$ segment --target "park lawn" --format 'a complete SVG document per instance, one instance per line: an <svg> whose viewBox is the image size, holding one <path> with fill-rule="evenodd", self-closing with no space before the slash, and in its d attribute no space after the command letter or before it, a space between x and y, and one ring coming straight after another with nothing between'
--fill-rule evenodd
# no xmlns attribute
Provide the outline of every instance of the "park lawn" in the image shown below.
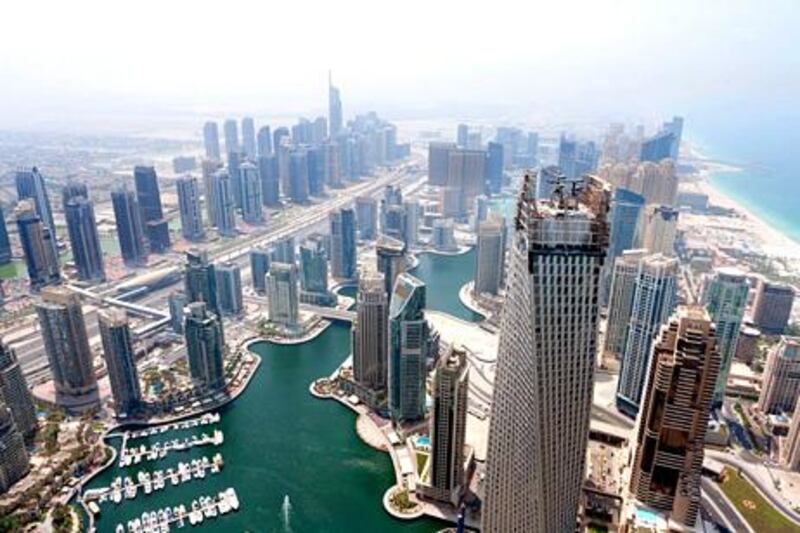
<svg viewBox="0 0 800 533"><path fill-rule="evenodd" d="M720 484L724 493L754 530L760 533L786 533L793 532L800 533L800 527L786 517L766 501L756 489L744 478L740 476L738 472L728 468L725 471L725 481Z"/></svg>

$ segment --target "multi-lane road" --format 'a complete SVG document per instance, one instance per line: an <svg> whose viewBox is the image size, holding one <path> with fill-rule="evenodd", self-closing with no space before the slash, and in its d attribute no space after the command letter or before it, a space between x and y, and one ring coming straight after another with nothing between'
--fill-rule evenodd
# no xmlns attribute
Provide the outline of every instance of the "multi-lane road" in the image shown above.
<svg viewBox="0 0 800 533"><path fill-rule="evenodd" d="M424 158L417 154L412 154L411 160L395 167L380 170L375 177L349 184L347 188L330 190L330 196L309 206L295 206L285 211L282 216L269 221L258 231L229 240L222 240L208 245L209 258L216 262L232 261L242 265L244 274L249 268L248 254L252 249L268 245L277 240L290 236L301 238L317 231L325 231L329 213L352 204L357 196L376 196L388 185L398 185L402 187L418 187L424 178L423 171L417 170L424 165ZM26 335L14 339L13 344L24 372L30 383L34 384L49 378L48 364L41 336L35 325ZM135 302L139 305L161 310L166 309L168 294L175 289L174 284L153 291ZM100 342L95 306L85 308L84 318L90 342L95 346ZM174 266L182 265L184 259L181 254L171 253L166 256L166 262ZM118 283L98 287L98 294L114 294Z"/></svg>

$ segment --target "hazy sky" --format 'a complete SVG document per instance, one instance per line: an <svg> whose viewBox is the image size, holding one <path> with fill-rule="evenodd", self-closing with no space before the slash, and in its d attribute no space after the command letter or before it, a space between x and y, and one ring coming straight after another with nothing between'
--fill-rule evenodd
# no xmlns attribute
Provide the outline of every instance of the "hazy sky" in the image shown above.
<svg viewBox="0 0 800 533"><path fill-rule="evenodd" d="M543 2L492 0L478 2L425 0L382 1L181 1L177 0L5 1L0 39L0 129L25 126L59 113L113 114L118 108L146 112L161 109L211 112L311 112L323 110L327 69L333 69L335 82L342 88L347 113L372 107L405 112L467 113L474 104L567 113L653 115L690 112L693 106L792 103L800 88L799 5L797 1L649 1Z"/></svg>

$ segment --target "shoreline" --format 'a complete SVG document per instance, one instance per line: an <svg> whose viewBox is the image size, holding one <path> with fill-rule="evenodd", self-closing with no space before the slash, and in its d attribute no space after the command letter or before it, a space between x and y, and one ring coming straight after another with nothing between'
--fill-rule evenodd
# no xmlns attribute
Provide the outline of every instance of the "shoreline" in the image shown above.
<svg viewBox="0 0 800 533"><path fill-rule="evenodd" d="M748 207L738 200L734 198L713 183L714 176L721 173L744 172L743 168L726 164L717 163L711 158L699 151L695 145L689 145L689 158L697 160L696 166L697 170L693 180L682 181L687 190L693 187L698 191L707 195L710 204L729 209L735 210L745 220L752 224L752 231L757 236L764 251L768 256L800 258L800 242L787 234L774 224L769 222L757 214L752 207Z"/></svg>

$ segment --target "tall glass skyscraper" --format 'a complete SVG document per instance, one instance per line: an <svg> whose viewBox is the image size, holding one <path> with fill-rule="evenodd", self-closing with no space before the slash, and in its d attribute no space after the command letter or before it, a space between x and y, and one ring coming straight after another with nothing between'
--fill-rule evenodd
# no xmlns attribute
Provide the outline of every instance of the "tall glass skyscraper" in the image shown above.
<svg viewBox="0 0 800 533"><path fill-rule="evenodd" d="M388 297L384 285L384 278L380 273L367 272L360 276L357 297L357 316L353 324L351 332L352 342L354 379L359 383L370 390L377 391L385 390L387 385L387 369L388 359L387 355L388 315Z"/></svg>
<svg viewBox="0 0 800 533"><path fill-rule="evenodd" d="M27 199L32 201L36 213L41 219L43 224L50 236L49 245L53 247L53 253L57 255L55 227L51 205L43 176L35 166L30 170L21 170L16 172L15 180L18 198L18 200L22 200Z"/></svg>
<svg viewBox="0 0 800 533"><path fill-rule="evenodd" d="M11 247L6 224L5 215L1 206L0 209L0 264L6 264L10 262L12 257Z"/></svg>
<svg viewBox="0 0 800 533"><path fill-rule="evenodd" d="M230 177L227 172L221 171L216 173L211 177L214 193L214 208L215 218L218 233L224 237L231 237L236 235L235 212L235 204Z"/></svg>
<svg viewBox="0 0 800 533"><path fill-rule="evenodd" d="M32 290L37 291L46 285L60 284L61 278L57 253L56 248L52 241L54 236L48 229L36 211L34 202L30 200L21 200L15 210L15 215L21 244L23 251Z"/></svg>
<svg viewBox="0 0 800 533"><path fill-rule="evenodd" d="M301 273L300 282L302 291L301 296L301 300L311 303L330 303L330 295L328 291L328 263L325 251L319 239L308 239L300 248L300 259Z"/></svg>
<svg viewBox="0 0 800 533"><path fill-rule="evenodd" d="M358 226L359 238L363 240L372 240L376 238L377 234L377 210L377 203L376 199L368 196L360 196L356 198L357 224Z"/></svg>
<svg viewBox="0 0 800 533"><path fill-rule="evenodd" d="M97 382L93 367L93 358L88 339L80 298L77 294L64 287L45 287L42 291L41 300L36 306L42 336L55 386L56 403L69 410L81 410L96 406L99 402Z"/></svg>
<svg viewBox="0 0 800 533"><path fill-rule="evenodd" d="M11 413L0 400L0 494L4 494L19 480L23 478L29 470L29 458L23 437L17 428Z"/></svg>
<svg viewBox="0 0 800 533"><path fill-rule="evenodd" d="M206 158L217 161L221 159L218 125L215 121L209 121L204 124L203 135L204 133L204 143Z"/></svg>
<svg viewBox="0 0 800 533"><path fill-rule="evenodd" d="M217 297L221 312L227 315L238 315L242 313L244 309L241 276L241 271L238 264L232 262L230 263L225 263L215 266Z"/></svg>
<svg viewBox="0 0 800 533"><path fill-rule="evenodd" d="M204 250L193 249L186 252L185 275L185 293L189 302L203 302L207 304L209 311L219 314L218 298L215 269L214 264L209 262L207 254Z"/></svg>
<svg viewBox="0 0 800 533"><path fill-rule="evenodd" d="M187 312L185 319L185 335L190 373L195 385L203 390L211 391L220 389L225 386L223 361L224 347L224 340L222 324L217 314L209 312L204 302L194 302L188 304L186 308Z"/></svg>
<svg viewBox="0 0 800 533"><path fill-rule="evenodd" d="M504 158L503 147L502 143L493 142L489 142L488 147L486 165L486 175L488 192L492 194L500 194L503 183L503 162Z"/></svg>
<svg viewBox="0 0 800 533"><path fill-rule="evenodd" d="M344 208L330 215L331 253L331 268L333 277L340 279L355 279L357 271L356 223L354 209Z"/></svg>
<svg viewBox="0 0 800 533"><path fill-rule="evenodd" d="M343 117L342 104L340 94L340 90L332 84L332 79L329 71L329 106L328 121L330 132L330 137L334 138L341 132L343 125Z"/></svg>
<svg viewBox="0 0 800 533"><path fill-rule="evenodd" d="M264 220L262 208L262 183L260 177L258 168L250 161L245 161L240 166L242 190L242 211L244 221L250 224L261 224Z"/></svg>
<svg viewBox="0 0 800 533"><path fill-rule="evenodd" d="M37 427L37 421L35 409L32 397L26 381L24 377L14 349L4 343L0 342L0 404L4 403L9 409L14 420L16 427L27 441L35 435Z"/></svg>
<svg viewBox="0 0 800 533"><path fill-rule="evenodd" d="M204 239L204 233L202 216L202 212L200 208L200 192L197 178L190 176L186 176L176 180L182 234L184 238L190 241L196 241Z"/></svg>
<svg viewBox="0 0 800 533"><path fill-rule="evenodd" d="M391 298L389 309L389 359L388 372L389 406L392 418L397 423L424 419L426 405L425 398L425 387L428 358L434 356L434 344L430 326L424 316L426 301L426 286L422 281L407 273L403 273L397 278Z"/></svg>
<svg viewBox="0 0 800 533"><path fill-rule="evenodd" d="M167 222L164 218L157 176L153 166L135 166L134 171L134 178L137 197L146 233L150 246L150 251L156 253L162 253L170 249L170 240Z"/></svg>
<svg viewBox="0 0 800 533"><path fill-rule="evenodd" d="M141 401L141 393L136 364L135 352L127 317L123 311L110 309L98 311L98 322L105 360L117 415L131 415L139 408Z"/></svg>
<svg viewBox="0 0 800 533"><path fill-rule="evenodd" d="M111 197L114 211L121 254L125 263L130 266L140 266L147 263L148 249L145 239L144 228L141 218L141 213L137 199L133 191L128 190L124 185L112 190Z"/></svg>
<svg viewBox="0 0 800 533"><path fill-rule="evenodd" d="M258 160L258 167L262 190L262 201L265 206L276 207L280 206L280 182L279 178L277 157L274 155L261 155Z"/></svg>
<svg viewBox="0 0 800 533"><path fill-rule="evenodd" d="M384 289L388 297L392 295L395 282L399 275L406 271L406 246L403 241L384 235L378 237L376 245L377 271L383 274L384 278Z"/></svg>
<svg viewBox="0 0 800 533"><path fill-rule="evenodd" d="M242 140L242 150L248 159L255 159L256 155L256 137L254 121L251 117L246 117L241 120Z"/></svg>
<svg viewBox="0 0 800 533"><path fill-rule="evenodd" d="M252 282L254 290L260 294L264 294L266 291L266 284L265 277L269 269L271 252L266 249L259 249L257 248L250 251L250 263Z"/></svg>
<svg viewBox="0 0 800 533"><path fill-rule="evenodd" d="M65 217L74 261L79 280L98 282L105 279L103 254L97 229L93 203L84 196L74 196L68 200L65 206Z"/></svg>
<svg viewBox="0 0 800 533"><path fill-rule="evenodd" d="M310 192L309 183L309 170L307 154L305 150L297 150L290 153L289 160L289 196L294 203L304 203L308 201Z"/></svg>
<svg viewBox="0 0 800 533"><path fill-rule="evenodd" d="M264 157L272 155L272 134L269 126L263 126L258 130L257 137L257 141L258 157Z"/></svg>
<svg viewBox="0 0 800 533"><path fill-rule="evenodd" d="M487 473L482 515L482 531L490 533L574 531L583 484L598 334L600 270L605 259L609 236L607 213L610 202L610 186L596 177L587 176L580 191L568 187L553 200L535 200L534 176L527 174L518 201L515 229L509 251L508 296L503 310L487 456Z"/></svg>

